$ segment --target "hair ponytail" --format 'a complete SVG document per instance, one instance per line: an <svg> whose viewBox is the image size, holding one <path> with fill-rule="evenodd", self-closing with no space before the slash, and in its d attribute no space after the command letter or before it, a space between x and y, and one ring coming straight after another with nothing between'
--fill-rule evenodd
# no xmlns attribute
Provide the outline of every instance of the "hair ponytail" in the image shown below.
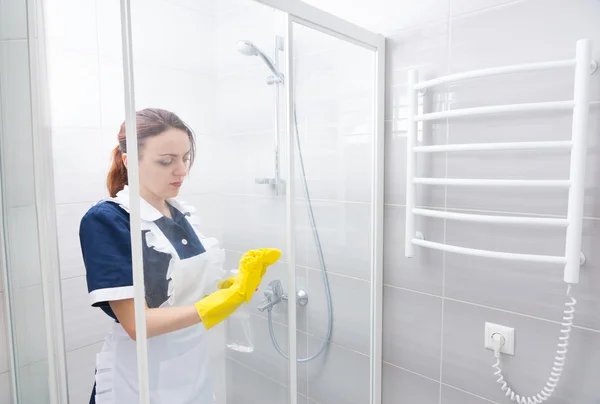
<svg viewBox="0 0 600 404"><path fill-rule="evenodd" d="M120 146L116 146L113 152L113 159L111 167L108 174L107 181L107 188L109 193L111 197L116 197L117 193L123 189L128 184L128 180L127 169L123 161L123 158Z"/></svg>

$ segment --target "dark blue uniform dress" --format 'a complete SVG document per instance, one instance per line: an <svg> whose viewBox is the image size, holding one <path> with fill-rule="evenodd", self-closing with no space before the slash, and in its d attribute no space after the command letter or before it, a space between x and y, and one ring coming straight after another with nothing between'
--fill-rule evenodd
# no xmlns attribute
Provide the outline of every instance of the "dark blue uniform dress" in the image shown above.
<svg viewBox="0 0 600 404"><path fill-rule="evenodd" d="M83 217L80 224L80 241L86 273L87 284L92 306L99 307L116 322L118 321L108 302L114 300L134 298L129 213L115 203L106 200L95 205ZM168 282L166 275L171 258L170 254L157 251L145 244L145 234L142 238L146 302L149 308L156 308L167 300ZM163 216L154 222L169 240L174 247L180 259L190 258L205 252L203 245L183 213L169 205L172 219ZM95 383L89 403L95 404Z"/></svg>

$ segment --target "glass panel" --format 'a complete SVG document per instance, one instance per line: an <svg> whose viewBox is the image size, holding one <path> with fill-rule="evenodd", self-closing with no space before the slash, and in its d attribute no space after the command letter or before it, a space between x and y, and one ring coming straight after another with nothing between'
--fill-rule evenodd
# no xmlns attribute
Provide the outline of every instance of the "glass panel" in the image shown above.
<svg viewBox="0 0 600 404"><path fill-rule="evenodd" d="M2 120L0 126L1 221L2 241L0 263L0 403L11 402L13 393L19 403L49 403L48 374L48 355L46 341L46 322L38 239L37 203L34 191L33 158L33 138L31 118L31 90L29 78L30 65L28 49L26 20L19 18L13 28L19 28L15 34L20 38L13 41L0 41L0 107ZM4 19L11 16L0 16L0 26L4 23ZM12 390L13 382L16 386L16 392ZM25 2L21 7L24 14Z"/></svg>
<svg viewBox="0 0 600 404"><path fill-rule="evenodd" d="M285 280L285 200L283 192L276 192L275 149L277 136L275 110L277 83L266 83L278 60L273 50L283 14L254 1L186 2L182 1L156 2L132 1L132 26L136 106L140 143L139 180L145 295L147 306L149 383L151 396L170 403L190 402L192 396L199 404L212 403L213 392L218 404L267 401L285 404L288 400L288 367L286 359L276 351L271 341L267 317L265 292L273 279ZM242 276L244 268L254 265L245 253L260 248L274 248L284 252L283 258L268 268L262 283L247 305L239 297L249 296L248 286L252 281ZM284 352L288 352L284 302L277 301L274 309L274 335ZM134 346L118 324L115 331L134 359ZM103 105L123 105L121 100L108 94L101 100ZM230 277L240 280L222 289L217 285ZM122 118L122 109L115 109L116 130ZM112 147L117 146L116 131L111 130ZM124 154L127 146L121 142L119 151ZM116 58L113 62L116 72L120 62ZM279 290L273 283L274 300ZM214 313L232 313L221 318ZM128 198L119 194L120 204ZM190 150L195 151L192 165ZM203 323L198 323L198 310ZM116 360L127 360L119 355Z"/></svg>
<svg viewBox="0 0 600 404"><path fill-rule="evenodd" d="M293 24L293 39L295 132L292 137L296 144L296 193L304 208L299 215L296 236L302 243L297 252L298 262L297 283L306 285L310 303L305 307L298 307L298 329L301 333L298 344L298 359L306 361L298 367L299 404L308 402L362 404L369 402L370 380L371 227L374 125L374 53L357 45L300 24Z"/></svg>

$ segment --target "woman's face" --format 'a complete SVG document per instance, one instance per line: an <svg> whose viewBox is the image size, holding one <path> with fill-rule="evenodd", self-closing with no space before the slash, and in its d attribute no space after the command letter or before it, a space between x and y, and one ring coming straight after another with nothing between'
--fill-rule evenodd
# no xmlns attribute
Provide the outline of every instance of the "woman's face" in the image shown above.
<svg viewBox="0 0 600 404"><path fill-rule="evenodd" d="M190 146L190 141L186 132L182 130L172 128L160 134L146 139L145 144L140 153L139 168L140 194L146 199L166 199L176 197L182 185L189 168Z"/></svg>

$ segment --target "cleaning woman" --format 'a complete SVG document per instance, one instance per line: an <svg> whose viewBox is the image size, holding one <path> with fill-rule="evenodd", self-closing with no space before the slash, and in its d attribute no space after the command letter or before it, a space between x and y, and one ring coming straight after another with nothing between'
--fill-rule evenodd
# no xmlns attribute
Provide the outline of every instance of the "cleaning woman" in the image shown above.
<svg viewBox="0 0 600 404"><path fill-rule="evenodd" d="M149 387L151 404L212 404L214 399L211 383L207 331L230 315L241 305L248 302L259 285L268 266L276 262L282 254L279 250L266 248L247 251L240 260L238 275L224 280L225 253L216 239L204 236L199 230L195 209L175 199L194 160L195 142L192 130L174 113L159 109L145 109L136 114L137 136L139 155L139 177L144 279L146 309ZM136 337L130 232L129 195L127 172L128 163L125 126L123 122L118 137L119 145L114 149L112 166L108 175L107 186L111 197L96 204L85 214L80 225L80 239L91 305L100 308L115 321L96 359L96 375L90 403L103 404L134 404L139 402L136 350Z"/></svg>

